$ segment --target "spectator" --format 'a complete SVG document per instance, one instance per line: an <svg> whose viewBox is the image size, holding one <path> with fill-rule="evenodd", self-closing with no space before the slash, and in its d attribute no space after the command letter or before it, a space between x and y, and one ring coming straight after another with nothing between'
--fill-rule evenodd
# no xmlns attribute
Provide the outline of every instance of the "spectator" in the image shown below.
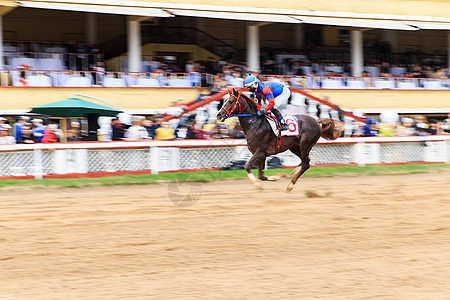
<svg viewBox="0 0 450 300"><path fill-rule="evenodd" d="M367 118L366 121L366 123L363 128L363 136L367 137L370 136L377 136L378 134L378 126L374 123L372 118Z"/></svg>
<svg viewBox="0 0 450 300"><path fill-rule="evenodd" d="M193 71L189 72L189 80L192 88L193 87L201 87L202 76L201 75L198 69L199 68L194 68Z"/></svg>
<svg viewBox="0 0 450 300"><path fill-rule="evenodd" d="M352 130L351 137L360 137L364 136L364 128L365 124L361 122L356 122L356 123L353 129Z"/></svg>
<svg viewBox="0 0 450 300"><path fill-rule="evenodd" d="M17 144L32 144L36 143L37 140L33 133L33 132L30 125L23 125L22 128L19 139L17 139Z"/></svg>
<svg viewBox="0 0 450 300"><path fill-rule="evenodd" d="M45 127L43 124L43 121L44 120L35 118L31 121L33 125L33 127L32 131L36 139L36 142L39 143L41 142L44 135Z"/></svg>
<svg viewBox="0 0 450 300"><path fill-rule="evenodd" d="M95 64L90 67L90 71L92 71L92 78L94 85L102 85L106 72L105 66L104 62L100 61L97 61Z"/></svg>
<svg viewBox="0 0 450 300"><path fill-rule="evenodd" d="M242 78L240 73L236 72L232 72L230 78L229 76L228 82L229 84L235 87L243 87L244 79Z"/></svg>
<svg viewBox="0 0 450 300"><path fill-rule="evenodd" d="M447 70L449 69L443 68L437 68L435 72L433 73L431 77L436 78L446 78L447 76Z"/></svg>
<svg viewBox="0 0 450 300"><path fill-rule="evenodd" d="M395 134L395 126L394 124L382 123L379 126L379 131L378 135L381 136L394 136Z"/></svg>
<svg viewBox="0 0 450 300"><path fill-rule="evenodd" d="M450 133L450 113L449 113L447 118L443 120L443 124L442 127L445 133Z"/></svg>
<svg viewBox="0 0 450 300"><path fill-rule="evenodd" d="M216 75L218 72L219 74L220 68L218 62L212 57L208 57L208 59L205 64L205 72L211 74Z"/></svg>
<svg viewBox="0 0 450 300"><path fill-rule="evenodd" d="M145 119L142 124L145 129L147 130L148 136L150 139L154 139L154 134L152 130L152 128L153 122L151 120Z"/></svg>
<svg viewBox="0 0 450 300"><path fill-rule="evenodd" d="M413 119L409 118L402 118L401 124L397 125L397 126L395 129L395 135L398 136L411 136L415 135L416 131L414 125Z"/></svg>
<svg viewBox="0 0 450 300"><path fill-rule="evenodd" d="M436 120L430 120L429 125L428 133L431 135L442 135L444 134L444 130L442 126L443 124L443 122L440 122Z"/></svg>
<svg viewBox="0 0 450 300"><path fill-rule="evenodd" d="M28 123L30 119L28 116L21 116L14 125L13 128L13 135L16 141L20 138L21 134L21 129L23 125L28 124Z"/></svg>
<svg viewBox="0 0 450 300"><path fill-rule="evenodd" d="M185 67L185 72L188 73L194 72L195 68L195 67L192 60L187 60Z"/></svg>
<svg viewBox="0 0 450 300"><path fill-rule="evenodd" d="M67 132L67 142L78 142L82 141L82 137L79 135L79 131L78 131L74 129L69 129Z"/></svg>
<svg viewBox="0 0 450 300"><path fill-rule="evenodd" d="M390 71L390 67L391 67L389 62L385 61L384 60L381 64L380 68L379 66L380 72L380 77L391 77Z"/></svg>
<svg viewBox="0 0 450 300"><path fill-rule="evenodd" d="M88 48L83 41L78 41L75 48L76 54L76 70L79 71L87 71L89 66L88 57L89 50Z"/></svg>
<svg viewBox="0 0 450 300"><path fill-rule="evenodd" d="M211 138L216 139L226 139L230 138L228 134L228 129L226 125L221 125L214 127L211 134Z"/></svg>
<svg viewBox="0 0 450 300"><path fill-rule="evenodd" d="M187 125L185 124L180 124L176 129L174 133L175 137L175 139L186 139L188 135L188 131L189 129Z"/></svg>
<svg viewBox="0 0 450 300"><path fill-rule="evenodd" d="M429 125L425 116L419 115L414 117L415 127L416 131L416 135L421 136L426 136L430 134L429 131Z"/></svg>
<svg viewBox="0 0 450 300"><path fill-rule="evenodd" d="M273 60L268 59L268 60L265 61L262 66L262 74L269 75L274 75L276 74L275 67Z"/></svg>
<svg viewBox="0 0 450 300"><path fill-rule="evenodd" d="M88 53L89 53L88 62L89 65L95 65L97 61L98 62L102 62L100 53L100 49L94 44L93 43L89 43L88 45L87 43Z"/></svg>
<svg viewBox="0 0 450 300"><path fill-rule="evenodd" d="M27 70L28 72L30 68L27 64L23 63L18 66L19 72L19 83L23 85L23 86L27 86Z"/></svg>
<svg viewBox="0 0 450 300"><path fill-rule="evenodd" d="M146 129L143 125L144 117L140 116L134 116L132 119L132 126L129 127L125 134L125 138L132 141L145 140L151 139Z"/></svg>
<svg viewBox="0 0 450 300"><path fill-rule="evenodd" d="M169 86L169 82L166 75L164 70L160 68L156 69L156 71L157 74L156 77L158 81L160 87L165 87Z"/></svg>
<svg viewBox="0 0 450 300"><path fill-rule="evenodd" d="M62 132L59 130L58 125L59 124L54 123L50 123L52 124L47 125L44 131L44 135L41 142L44 143L54 143L59 142L62 137Z"/></svg>
<svg viewBox="0 0 450 300"><path fill-rule="evenodd" d="M16 140L13 136L9 135L9 132L11 128L11 126L7 124L2 124L0 127L0 144L16 144Z"/></svg>
<svg viewBox="0 0 450 300"><path fill-rule="evenodd" d="M189 139L205 139L209 138L209 135L204 131L200 129L197 129L196 126L197 126L195 120L191 120L188 124L188 129L186 138Z"/></svg>
<svg viewBox="0 0 450 300"><path fill-rule="evenodd" d="M157 69L159 68L160 64L158 61L154 60L149 60L146 65L146 70L144 71L149 72L151 73L156 72Z"/></svg>
<svg viewBox="0 0 450 300"><path fill-rule="evenodd" d="M112 131L112 140L115 141L120 141L125 140L125 137L124 137L126 130L126 126L122 123L118 117L114 117L112 120L112 125L111 123Z"/></svg>
<svg viewBox="0 0 450 300"><path fill-rule="evenodd" d="M364 83L366 87L373 87L373 82L371 76L370 78L370 73L366 71L365 71L361 73L363 74L362 75Z"/></svg>
<svg viewBox="0 0 450 300"><path fill-rule="evenodd" d="M76 50L76 41L74 40L69 40L67 44L66 43L64 59L65 61L66 69L71 70L75 70L76 66L76 54L75 56Z"/></svg>
<svg viewBox="0 0 450 300"><path fill-rule="evenodd" d="M155 130L155 140L171 140L175 138L174 131L173 129L169 128L169 122L163 121L165 122L161 122L160 127Z"/></svg>
<svg viewBox="0 0 450 300"><path fill-rule="evenodd" d="M433 78L434 76L434 72L431 66L429 65L425 65L423 68L423 73L425 76L425 78Z"/></svg>
<svg viewBox="0 0 450 300"><path fill-rule="evenodd" d="M161 127L162 117L163 116L157 116L155 121L153 123L150 128L150 130L152 134L149 135L155 137L156 135L156 130Z"/></svg>

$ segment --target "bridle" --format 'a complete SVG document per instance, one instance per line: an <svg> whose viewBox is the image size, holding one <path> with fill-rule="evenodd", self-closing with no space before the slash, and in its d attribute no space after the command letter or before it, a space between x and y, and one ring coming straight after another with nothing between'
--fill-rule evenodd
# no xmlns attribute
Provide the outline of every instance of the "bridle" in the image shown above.
<svg viewBox="0 0 450 300"><path fill-rule="evenodd" d="M233 107L230 111L227 111L223 105L222 109L227 113L228 117L245 116L251 116L251 114L242 114L242 113L245 109L247 105L247 101L243 101L245 102L245 104L241 109L241 104L239 100L240 99L242 94L240 92L238 97L237 98L235 94L230 94L230 96L235 98L236 100L236 101ZM238 106L240 110L239 113L232 115L232 113L236 111L236 110Z"/></svg>

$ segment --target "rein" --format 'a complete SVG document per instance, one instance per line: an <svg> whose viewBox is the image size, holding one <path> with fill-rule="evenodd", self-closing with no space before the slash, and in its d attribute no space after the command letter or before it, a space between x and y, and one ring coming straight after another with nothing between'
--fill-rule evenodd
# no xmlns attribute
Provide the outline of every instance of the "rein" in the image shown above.
<svg viewBox="0 0 450 300"><path fill-rule="evenodd" d="M249 116L253 116L253 114L232 114L234 115L230 115L230 117L234 117Z"/></svg>
<svg viewBox="0 0 450 300"><path fill-rule="evenodd" d="M229 113L224 107L222 107L225 111L227 113L228 117L233 117L248 116L252 116L252 114L242 114L242 113L245 109L247 105L247 101L245 101L245 106L241 108L241 105L239 101L241 94L237 97L233 94L230 94L230 96L234 97L236 100L236 102L232 109L231 109ZM236 114L232 114L236 109L238 105L239 105L240 112Z"/></svg>

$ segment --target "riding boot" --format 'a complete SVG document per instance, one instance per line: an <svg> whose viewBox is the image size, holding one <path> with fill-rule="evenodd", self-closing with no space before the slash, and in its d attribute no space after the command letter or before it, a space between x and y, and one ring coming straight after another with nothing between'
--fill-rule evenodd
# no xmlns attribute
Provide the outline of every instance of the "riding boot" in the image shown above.
<svg viewBox="0 0 450 300"><path fill-rule="evenodd" d="M276 108L272 108L271 111L277 119L279 123L280 127L280 131L284 131L288 129L285 121L280 111L279 112Z"/></svg>

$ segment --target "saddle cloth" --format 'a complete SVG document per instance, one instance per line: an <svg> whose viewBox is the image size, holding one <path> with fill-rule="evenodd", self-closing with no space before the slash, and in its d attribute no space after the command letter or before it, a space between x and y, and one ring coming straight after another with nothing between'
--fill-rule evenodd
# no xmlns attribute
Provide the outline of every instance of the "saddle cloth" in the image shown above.
<svg viewBox="0 0 450 300"><path fill-rule="evenodd" d="M279 135L279 127L276 121L276 118L271 114L267 114L266 117L268 121L271 126L273 131L276 136L297 136L299 135L299 128L297 120L291 115L282 116L286 122L287 127L288 129L284 131L281 131L281 134Z"/></svg>

